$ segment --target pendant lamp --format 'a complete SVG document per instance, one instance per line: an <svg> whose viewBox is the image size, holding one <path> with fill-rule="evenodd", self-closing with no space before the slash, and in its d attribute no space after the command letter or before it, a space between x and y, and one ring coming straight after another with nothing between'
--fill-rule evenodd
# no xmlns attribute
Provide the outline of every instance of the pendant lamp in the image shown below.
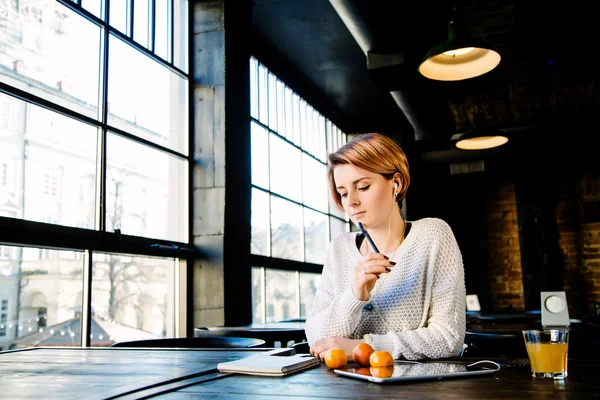
<svg viewBox="0 0 600 400"><path fill-rule="evenodd" d="M455 81L467 79L482 75L494 69L500 62L502 56L480 40L463 37L458 37L454 20L448 23L448 41L434 47L427 53L418 69L421 74L426 77L433 80L448 81Z"/></svg>
<svg viewBox="0 0 600 400"><path fill-rule="evenodd" d="M465 150L482 150L497 147L503 145L508 142L508 138L505 136L500 134L496 129L486 126L484 113L478 111L474 116L474 129L461 136L459 141L455 145L459 148Z"/></svg>

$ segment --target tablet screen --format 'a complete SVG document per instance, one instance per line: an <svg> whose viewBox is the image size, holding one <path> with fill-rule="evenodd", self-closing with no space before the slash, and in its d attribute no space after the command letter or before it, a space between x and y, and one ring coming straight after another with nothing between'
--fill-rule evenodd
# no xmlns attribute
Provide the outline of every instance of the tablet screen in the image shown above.
<svg viewBox="0 0 600 400"><path fill-rule="evenodd" d="M373 382L388 382L433 379L437 379L485 374L494 372L500 369L499 365L491 361L482 361L471 364L467 364L448 362L425 362L421 363L400 361L395 363L393 367L359 367L338 369L334 370L337 374L354 378L367 380Z"/></svg>

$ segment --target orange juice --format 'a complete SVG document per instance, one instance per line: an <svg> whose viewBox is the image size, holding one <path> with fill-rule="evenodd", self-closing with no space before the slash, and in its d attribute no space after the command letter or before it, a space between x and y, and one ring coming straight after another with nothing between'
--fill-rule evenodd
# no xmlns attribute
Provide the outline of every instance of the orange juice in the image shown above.
<svg viewBox="0 0 600 400"><path fill-rule="evenodd" d="M526 343L526 347L530 362L532 371L535 373L558 373L560 372L567 371L568 343Z"/></svg>

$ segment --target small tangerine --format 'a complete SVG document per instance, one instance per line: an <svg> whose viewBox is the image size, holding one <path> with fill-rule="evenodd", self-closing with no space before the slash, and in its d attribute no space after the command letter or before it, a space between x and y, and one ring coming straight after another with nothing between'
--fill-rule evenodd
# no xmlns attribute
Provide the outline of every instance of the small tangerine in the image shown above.
<svg viewBox="0 0 600 400"><path fill-rule="evenodd" d="M342 368L346 366L348 361L347 355L345 351L339 348L334 348L327 351L325 358L325 363L328 367L333 369Z"/></svg>
<svg viewBox="0 0 600 400"><path fill-rule="evenodd" d="M371 367L388 367L394 365L394 360L390 352L384 351L376 351L371 354L370 359L370 363Z"/></svg>
<svg viewBox="0 0 600 400"><path fill-rule="evenodd" d="M370 367L370 358L371 354L375 351L372 346L366 343L360 342L353 350L352 357L354 362L359 366L364 367Z"/></svg>

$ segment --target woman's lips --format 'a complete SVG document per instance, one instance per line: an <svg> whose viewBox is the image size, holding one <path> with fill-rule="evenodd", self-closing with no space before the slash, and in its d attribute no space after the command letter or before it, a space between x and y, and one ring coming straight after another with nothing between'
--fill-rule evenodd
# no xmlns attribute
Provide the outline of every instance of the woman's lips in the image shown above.
<svg viewBox="0 0 600 400"><path fill-rule="evenodd" d="M366 212L356 212L358 213L354 213L353 216L355 218L359 217L365 213Z"/></svg>

